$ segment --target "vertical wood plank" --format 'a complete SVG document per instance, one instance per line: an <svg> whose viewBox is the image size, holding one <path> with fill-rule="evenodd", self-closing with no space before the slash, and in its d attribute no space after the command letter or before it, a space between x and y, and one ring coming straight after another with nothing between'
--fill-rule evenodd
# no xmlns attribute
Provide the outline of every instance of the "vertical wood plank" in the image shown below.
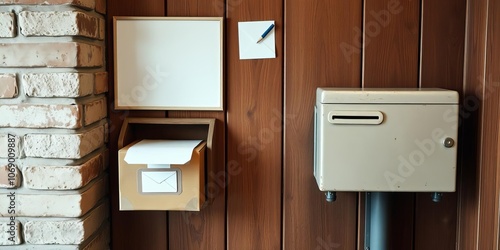
<svg viewBox="0 0 500 250"><path fill-rule="evenodd" d="M457 201L457 193L444 193L441 201L438 204L432 201L430 193L419 193L417 197L415 208L415 250L429 250L433 249L440 250L449 250L456 249ZM435 240L437 236L440 240Z"/></svg>
<svg viewBox="0 0 500 250"><path fill-rule="evenodd" d="M483 116L482 105L481 101L483 98L483 83L485 78L486 38L488 0L478 0L476 1L467 1L467 9L464 72L464 84L463 105L461 114L462 128L462 153L460 159L461 165L459 203L458 249L462 250L477 249L478 243L478 235L479 197L480 173L479 175L481 161L479 156L482 149L480 138L481 120Z"/></svg>
<svg viewBox="0 0 500 250"><path fill-rule="evenodd" d="M424 88L438 87L455 90L461 93L463 86L464 51L465 25L466 1L446 0L441 1L423 0L422 5L421 50L420 73L420 86ZM457 204L458 188L457 192L444 194L442 201L438 203L432 202L430 193L417 193L415 216L415 250L442 249L456 249ZM433 240L438 235L441 240ZM460 179L457 175L457 188ZM456 174L460 174L459 169Z"/></svg>
<svg viewBox="0 0 500 250"><path fill-rule="evenodd" d="M363 66L363 87L413 88L418 87L419 43L420 1L410 0L364 0L364 43ZM389 199L388 205L392 215L388 224L388 245L389 249L413 249L414 223L414 215L415 193L393 193Z"/></svg>
<svg viewBox="0 0 500 250"><path fill-rule="evenodd" d="M207 170L207 205L201 212L169 212L169 250L175 250L194 249L221 250L225 249L226 216L225 203L225 191L226 187L225 180L226 176L225 163L225 112L169 111L168 117L185 118L216 118L217 120L213 149L213 163ZM225 12L225 0L166 0L167 6L167 16L214 16L223 17Z"/></svg>
<svg viewBox="0 0 500 250"><path fill-rule="evenodd" d="M392 193L389 198L388 206L390 217L388 222L388 250L408 249L409 250L414 249L414 228L415 198L415 194L411 193Z"/></svg>
<svg viewBox="0 0 500 250"><path fill-rule="evenodd" d="M224 112L177 112L169 112L169 117L184 118L216 118L216 127L212 155L213 155L212 164L207 170L207 205L199 212L169 212L169 250L177 249L181 250L188 249L203 249L212 250L225 249L225 211L225 164L224 143L225 139L224 132Z"/></svg>
<svg viewBox="0 0 500 250"><path fill-rule="evenodd" d="M419 44L420 2L416 0L365 0L364 23L364 38L363 87L417 87L418 77L418 52Z"/></svg>
<svg viewBox="0 0 500 250"><path fill-rule="evenodd" d="M120 212L118 202L118 178L117 145L118 137L123 120L128 116L161 117L165 117L165 112L159 111L148 112L144 111L114 111L114 91L113 87L114 75L113 36L113 16L164 16L164 0L152 0L145 2L139 2L131 0L107 1L107 69L109 76L110 87L108 97L108 112L110 120L109 139L108 146L110 150L110 157L109 162L111 203L112 243L111 242L112 249L168 249L167 228L167 214L164 212L142 212L138 211L130 212Z"/></svg>
<svg viewBox="0 0 500 250"><path fill-rule="evenodd" d="M500 38L500 3L497 1L489 0L488 7L488 12L486 50L486 63L483 93L483 100L482 132L481 139L482 143L480 173L479 217L478 249L499 249L499 190L497 186L500 178L499 161L500 148L498 144L499 140L500 126Z"/></svg>
<svg viewBox="0 0 500 250"><path fill-rule="evenodd" d="M251 1L233 0L227 0L227 56L228 60L227 69L227 167L228 171L227 180L227 246L228 250L263 249L281 249L281 195L282 163L281 158L282 132L283 52L283 0L255 0ZM238 21L275 20L276 52L278 58L272 59L246 60L239 60L238 31Z"/></svg>
<svg viewBox="0 0 500 250"><path fill-rule="evenodd" d="M285 4L286 12L285 92L284 147L284 195L283 199L284 233L283 241L284 249L356 249L356 231L357 197L356 193L339 193L336 203L326 203L324 193L320 192L313 176L313 122L316 88L322 86L349 87L361 87L361 25L362 1L296 1L286 0Z"/></svg>
<svg viewBox="0 0 500 250"><path fill-rule="evenodd" d="M463 86L464 52L465 32L466 0L444 0L438 1L426 0L422 0L422 16L421 39L420 86L426 88L433 87L437 87L455 90L461 93Z"/></svg>
<svg viewBox="0 0 500 250"><path fill-rule="evenodd" d="M222 17L225 15L226 1L227 0L170 0L165 0L167 7L167 16L185 16L216 17Z"/></svg>

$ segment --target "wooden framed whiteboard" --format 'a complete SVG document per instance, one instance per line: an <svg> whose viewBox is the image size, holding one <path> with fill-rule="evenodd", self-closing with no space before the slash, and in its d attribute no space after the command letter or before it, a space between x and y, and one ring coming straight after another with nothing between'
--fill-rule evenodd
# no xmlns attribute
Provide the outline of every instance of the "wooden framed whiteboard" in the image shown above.
<svg viewBox="0 0 500 250"><path fill-rule="evenodd" d="M115 109L166 110L223 110L223 17L113 17L114 37L114 73Z"/></svg>

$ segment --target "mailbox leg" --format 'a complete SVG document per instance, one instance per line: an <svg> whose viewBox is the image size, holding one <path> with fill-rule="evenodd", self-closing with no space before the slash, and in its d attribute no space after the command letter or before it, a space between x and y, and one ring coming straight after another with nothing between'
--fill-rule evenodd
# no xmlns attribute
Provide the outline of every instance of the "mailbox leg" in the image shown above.
<svg viewBox="0 0 500 250"><path fill-rule="evenodd" d="M436 203L441 201L442 197L442 193L437 192L433 192L435 193L432 193L432 201Z"/></svg>
<svg viewBox="0 0 500 250"><path fill-rule="evenodd" d="M388 245L387 244L387 220L389 215L388 210L387 203L389 199L389 193L375 192L370 193L366 193L365 210L365 250L386 250Z"/></svg>
<svg viewBox="0 0 500 250"><path fill-rule="evenodd" d="M327 202L332 202L336 201L336 192L328 191L326 192L325 193L325 197Z"/></svg>

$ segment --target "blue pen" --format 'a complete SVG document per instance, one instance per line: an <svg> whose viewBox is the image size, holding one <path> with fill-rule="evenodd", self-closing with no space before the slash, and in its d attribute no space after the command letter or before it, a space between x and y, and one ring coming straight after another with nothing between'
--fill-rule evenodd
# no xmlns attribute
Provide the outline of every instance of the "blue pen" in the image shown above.
<svg viewBox="0 0 500 250"><path fill-rule="evenodd" d="M263 33L257 42L258 43L262 41L270 32L274 27L274 24L271 24L267 30Z"/></svg>

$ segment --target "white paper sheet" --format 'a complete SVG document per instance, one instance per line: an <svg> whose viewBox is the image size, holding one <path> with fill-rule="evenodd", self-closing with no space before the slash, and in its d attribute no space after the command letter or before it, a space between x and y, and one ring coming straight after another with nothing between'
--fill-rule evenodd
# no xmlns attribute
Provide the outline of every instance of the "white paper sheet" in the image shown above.
<svg viewBox="0 0 500 250"><path fill-rule="evenodd" d="M165 165L176 164L180 165L185 164L190 161L193 149L202 141L200 140L142 140L129 148L124 158L125 161L129 164L148 164L157 169L159 165Z"/></svg>
<svg viewBox="0 0 500 250"><path fill-rule="evenodd" d="M275 31L276 27L274 27L266 37L259 43L257 42L263 33L268 29L271 24L274 24L274 21L254 21L250 22L238 22L239 45L239 49L240 59L257 59L272 58L276 58L275 45Z"/></svg>

